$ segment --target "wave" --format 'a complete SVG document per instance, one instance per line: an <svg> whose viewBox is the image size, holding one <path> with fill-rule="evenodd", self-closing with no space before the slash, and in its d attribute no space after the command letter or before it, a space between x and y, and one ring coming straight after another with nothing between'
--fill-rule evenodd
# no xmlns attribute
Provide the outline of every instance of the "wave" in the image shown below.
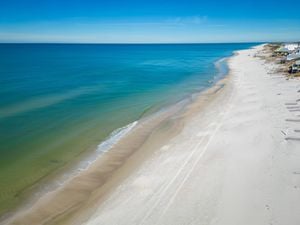
<svg viewBox="0 0 300 225"><path fill-rule="evenodd" d="M99 145L98 146L96 151L102 153L107 151L111 148L127 134L138 124L138 121L135 121L121 128L119 128L111 133L111 134L107 140L103 142Z"/></svg>
<svg viewBox="0 0 300 225"><path fill-rule="evenodd" d="M112 148L131 131L138 124L138 120L133 122L123 127L119 128L115 130L109 135L107 139L102 142L97 146L96 150L91 153L86 157L80 161L77 165L73 167L73 169L69 172L64 173L62 176L57 179L56 178L56 183L60 186L64 184L76 176L81 172L87 170L91 164L92 164L104 153L108 151Z"/></svg>
<svg viewBox="0 0 300 225"><path fill-rule="evenodd" d="M214 77L215 80L218 80L222 78L228 74L229 70L228 63L228 59L231 57L225 57L223 58L222 58L216 61L214 64L218 72L217 73Z"/></svg>
<svg viewBox="0 0 300 225"><path fill-rule="evenodd" d="M57 190L77 176L80 176L80 173L86 170L88 170L90 165L92 164L103 154L111 149L137 126L139 122L135 121L125 126L115 130L109 135L107 139L100 143L95 150L86 157L83 157L78 164L73 165L68 169L53 178L39 184L38 186L34 187L34 194L28 199L24 203L24 205L20 205L16 210L16 212L25 208L31 207L34 203L36 201L46 194ZM5 214L0 216L0 221L3 219L8 218L9 214Z"/></svg>

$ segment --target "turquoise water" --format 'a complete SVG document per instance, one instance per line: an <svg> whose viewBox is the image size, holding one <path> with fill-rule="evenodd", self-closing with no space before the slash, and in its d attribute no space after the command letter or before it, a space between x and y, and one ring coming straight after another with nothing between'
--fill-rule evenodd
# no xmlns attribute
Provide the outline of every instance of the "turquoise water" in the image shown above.
<svg viewBox="0 0 300 225"><path fill-rule="evenodd" d="M211 82L226 72L226 67L221 63L221 67L217 68L215 63L222 58L230 56L235 50L248 48L255 44L186 44L138 45L116 44L112 45L80 44L0 44L0 194L0 213L18 202L21 198L22 191L58 169L66 165L84 152L93 150L115 130L128 124L165 106L176 102L210 86Z"/></svg>

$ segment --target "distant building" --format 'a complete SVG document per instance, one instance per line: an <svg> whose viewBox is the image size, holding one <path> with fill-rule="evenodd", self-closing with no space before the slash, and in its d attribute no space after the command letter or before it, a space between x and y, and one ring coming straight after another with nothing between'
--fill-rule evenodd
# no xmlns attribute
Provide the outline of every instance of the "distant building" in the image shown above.
<svg viewBox="0 0 300 225"><path fill-rule="evenodd" d="M297 60L291 67L290 65L289 72L290 73L296 73L300 72L300 60Z"/></svg>
<svg viewBox="0 0 300 225"><path fill-rule="evenodd" d="M285 43L280 46L282 47L280 47L274 52L278 55L286 55L298 52L300 49L300 43Z"/></svg>
<svg viewBox="0 0 300 225"><path fill-rule="evenodd" d="M291 51L291 52L299 48L300 46L300 44L298 43L287 43L283 44L283 47L289 51Z"/></svg>
<svg viewBox="0 0 300 225"><path fill-rule="evenodd" d="M300 59L300 53L298 50L298 52L287 55L286 59L288 60L286 61L296 60Z"/></svg>
<svg viewBox="0 0 300 225"><path fill-rule="evenodd" d="M287 48L286 48L282 46L283 47L279 47L276 51L275 49L275 53L283 55L286 55L292 52L292 51Z"/></svg>

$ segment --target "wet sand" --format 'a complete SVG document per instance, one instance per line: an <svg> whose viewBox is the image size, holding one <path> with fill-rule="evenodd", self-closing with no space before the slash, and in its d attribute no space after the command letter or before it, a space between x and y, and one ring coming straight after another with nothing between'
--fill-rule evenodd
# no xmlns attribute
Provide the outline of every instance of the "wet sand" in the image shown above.
<svg viewBox="0 0 300 225"><path fill-rule="evenodd" d="M286 80L284 76L273 72L275 64L267 63L255 56L264 54L260 45L254 49L240 51L229 60L230 74L215 86L197 97L184 110L172 109L164 112L159 116L140 124L125 138L118 143L113 149L101 157L88 169L59 189L44 196L31 207L19 211L3 224L108 224L117 225L168 224L172 225L195 224L226 224L231 225L246 224L300 224L300 218L300 166L300 132L300 123L296 121L300 113L289 107L298 105L300 84L299 80Z"/></svg>

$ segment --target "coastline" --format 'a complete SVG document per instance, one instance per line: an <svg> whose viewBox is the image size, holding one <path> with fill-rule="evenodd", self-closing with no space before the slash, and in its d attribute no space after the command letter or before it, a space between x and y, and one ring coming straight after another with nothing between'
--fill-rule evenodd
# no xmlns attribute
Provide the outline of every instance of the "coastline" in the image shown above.
<svg viewBox="0 0 300 225"><path fill-rule="evenodd" d="M228 61L231 73L215 85L198 96L184 110L174 114L165 113L163 117L157 118L146 124L147 128L142 133L138 126L124 139L119 142L114 148L82 174L81 178L74 179L59 192L51 193L38 201L30 208L19 213L5 224L84 224L88 225L103 224L129 225L136 224L168 224L172 225L193 224L247 224L298 224L300 220L299 213L299 193L300 183L298 162L300 158L297 137L297 121L293 123L298 114L290 109L288 104L297 104L297 91L300 87L299 80L287 80L280 73L274 72L275 65L258 58L264 54L262 45L251 49L239 51Z"/></svg>
<svg viewBox="0 0 300 225"><path fill-rule="evenodd" d="M193 93L190 97L181 100L175 104L166 106L158 111L141 118L141 119L130 124L115 131L103 142L99 144L97 150L82 157L80 161L78 160L52 175L41 185L31 187L25 190L27 200L14 210L4 214L0 222L0 224L10 223L15 224L15 215L21 218L28 213L30 224L34 224L35 219L31 220L30 214L36 211L38 216L48 218L48 215L39 215L40 208L40 204L46 204L49 209L49 202L57 202L53 199L61 199L60 194L72 193L68 191L73 187L80 186L86 191L82 184L91 177L96 176L95 173L100 173L101 181L91 182L91 190L97 188L94 186L101 186L105 184L108 177L111 177L111 173L115 173L131 156L139 151L144 153L149 151L149 154L153 154L154 150L143 150L145 145L155 146L158 148L166 142L176 136L182 130L186 112L194 104L201 104L201 108L215 97L213 96L222 89L227 78L228 74L222 74L222 67L219 72L211 82L212 86L207 88L200 92ZM65 203L71 208L64 207L57 209L54 203L55 212L48 212L51 218L44 221L51 221L56 223L61 217L64 218L69 212L75 210L71 203ZM215 61L220 68L231 56ZM111 142L110 138L115 138L114 136L119 134L119 130L122 136L115 142ZM82 200L82 196L75 200L75 205ZM151 136L157 136L157 132L165 138L158 137L154 138ZM141 165L145 157L141 157L140 161L137 164ZM38 190L38 194L31 196L29 195ZM80 194L81 190L76 189L75 192ZM35 222L40 225L41 220ZM67 212L61 213L67 208ZM130 149L121 150L125 147ZM126 136L123 141L123 135ZM108 146L105 145L108 140ZM126 131L129 127L128 134ZM122 134L125 129L126 133ZM151 141L147 141L150 137ZM50 183L51 187L47 187Z"/></svg>
<svg viewBox="0 0 300 225"><path fill-rule="evenodd" d="M173 225L192 224L212 224L216 225L233 224L257 225L274 224L287 224L298 225L300 220L299 190L300 186L299 167L300 154L298 150L300 146L297 118L299 114L290 108L290 104L297 104L297 97L300 87L299 80L288 80L280 73L275 70L277 66L260 58L265 53L261 45L253 49L239 51L229 60L230 74L222 82L223 88L212 92L190 106L181 117L183 122L180 132L162 145L153 146L150 140L149 145L143 147L149 151L149 155L144 155L143 151L139 151L131 157L123 167L104 185L106 192L96 191L81 211L64 220L59 224L83 224L87 225L106 224L138 225L167 224ZM142 158L144 162L137 167L135 163Z"/></svg>
<svg viewBox="0 0 300 225"><path fill-rule="evenodd" d="M99 144L104 141L114 131L131 123L156 112L183 99L193 99L192 94L200 92L213 85L214 77L218 72L213 63L219 59L231 55L234 50L248 48L252 43L241 44L145 45L73 45L65 44L61 45L33 44L1 45L1 53L9 52L8 57L3 57L4 63L0 70L4 74L0 80L4 85L0 92L2 101L0 111L5 112L6 116L0 118L1 145L0 150L2 154L0 176L0 214L4 216L4 212L8 212L13 210L24 202L30 206L29 197L38 198L46 192L51 191L58 186L62 185L66 177L56 178L61 174L65 175L73 172L72 166L77 163L81 165L82 161L89 163L89 155L93 153ZM28 90L20 95L21 88ZM53 57L47 58L50 51Z"/></svg>

